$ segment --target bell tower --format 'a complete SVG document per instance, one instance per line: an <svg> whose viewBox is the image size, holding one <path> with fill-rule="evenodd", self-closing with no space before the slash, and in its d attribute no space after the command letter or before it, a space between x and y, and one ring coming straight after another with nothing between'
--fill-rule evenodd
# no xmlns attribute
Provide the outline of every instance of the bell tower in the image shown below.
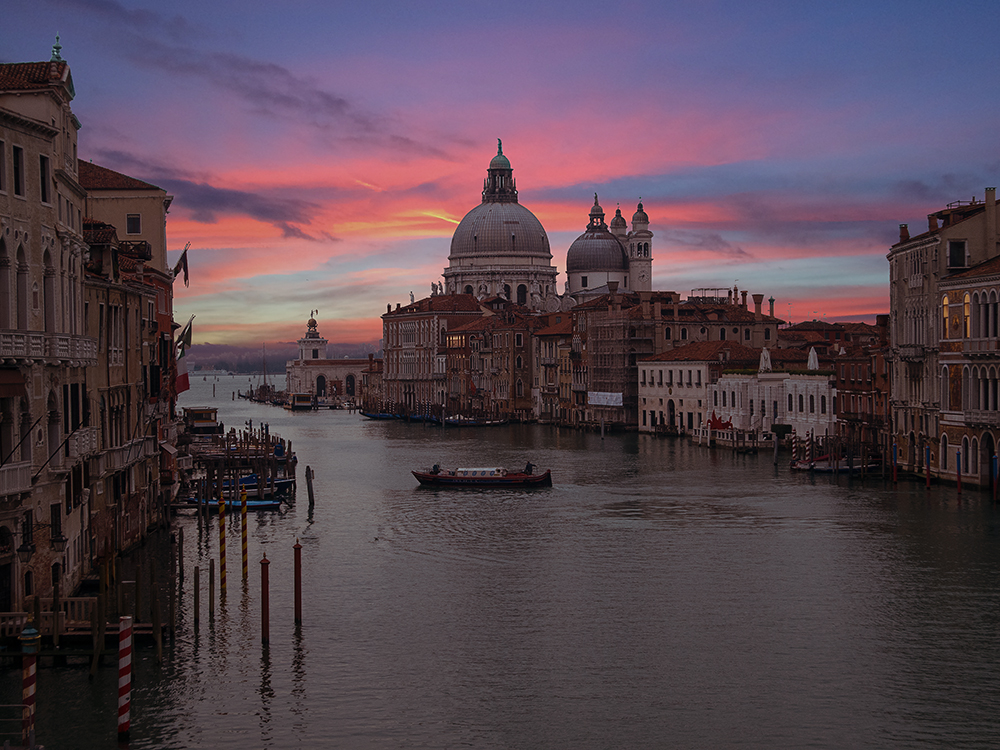
<svg viewBox="0 0 1000 750"><path fill-rule="evenodd" d="M627 241L629 261L629 276L634 291L652 291L652 233L649 229L649 218L645 212L640 198L637 209L632 218L632 230L628 235Z"/></svg>
<svg viewBox="0 0 1000 750"><path fill-rule="evenodd" d="M327 359L327 348L328 340L321 337L318 331L318 324L313 316L318 313L318 310L313 310L307 324L307 330L303 338L298 340L300 361L314 359Z"/></svg>

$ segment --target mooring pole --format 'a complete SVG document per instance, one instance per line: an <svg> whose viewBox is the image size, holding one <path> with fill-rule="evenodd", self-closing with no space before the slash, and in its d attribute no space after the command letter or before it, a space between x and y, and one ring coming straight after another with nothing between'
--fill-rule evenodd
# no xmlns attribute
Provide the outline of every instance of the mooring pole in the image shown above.
<svg viewBox="0 0 1000 750"><path fill-rule="evenodd" d="M302 547L298 539L293 547L294 553L294 621L296 625L301 625L302 621L302 582L301 553Z"/></svg>
<svg viewBox="0 0 1000 750"><path fill-rule="evenodd" d="M124 742L128 741L130 729L131 674L132 670L132 618L123 615L119 622L119 688L118 711L118 740Z"/></svg>
<svg viewBox="0 0 1000 750"><path fill-rule="evenodd" d="M261 570L261 641L264 646L269 645L269 581L268 570L269 562L266 557L266 552L260 562Z"/></svg>
<svg viewBox="0 0 1000 750"><path fill-rule="evenodd" d="M244 489L241 493L241 533L242 555L242 575L243 581L247 581L248 577L248 538L247 515L247 494Z"/></svg>
<svg viewBox="0 0 1000 750"><path fill-rule="evenodd" d="M37 654L41 638L40 633L29 620L19 637L22 649L22 741L26 747L34 747L36 678Z"/></svg>

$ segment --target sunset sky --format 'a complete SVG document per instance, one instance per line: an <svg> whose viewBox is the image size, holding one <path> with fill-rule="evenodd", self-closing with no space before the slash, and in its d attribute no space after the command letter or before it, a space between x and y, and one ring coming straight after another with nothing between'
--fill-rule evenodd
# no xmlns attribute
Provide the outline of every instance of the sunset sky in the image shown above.
<svg viewBox="0 0 1000 750"><path fill-rule="evenodd" d="M37 0L5 4L0 25L0 62L47 60L57 32L75 82L80 157L156 184L175 196L167 222L171 261L190 242L191 287L176 284L175 317L195 315L194 342L254 345L299 338L311 309L319 309L320 332L335 343L379 339L386 305L426 296L446 265L451 235L462 216L481 201L482 182L500 137L517 179L520 202L537 215L548 233L562 291L566 248L584 230L595 191L610 217L618 203L629 218L641 196L654 233L654 290L733 286L775 297L775 313L784 319L870 320L888 309L886 252L905 222L913 235L926 229L926 214L956 200L969 200L1000 181L1000 32L1000 4L995 0L943 2L912 0L629 2L314 2L127 2L123 0Z"/></svg>

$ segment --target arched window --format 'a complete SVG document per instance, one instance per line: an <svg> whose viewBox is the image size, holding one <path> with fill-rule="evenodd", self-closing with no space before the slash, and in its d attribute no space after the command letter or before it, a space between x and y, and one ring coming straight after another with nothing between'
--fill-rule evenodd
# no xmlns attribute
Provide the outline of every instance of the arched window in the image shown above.
<svg viewBox="0 0 1000 750"><path fill-rule="evenodd" d="M726 332L725 328L720 328L719 335L720 333L720 341L726 340Z"/></svg>
<svg viewBox="0 0 1000 750"><path fill-rule="evenodd" d="M822 395L820 401L821 414L826 414L827 404L827 400L825 395Z"/></svg>
<svg viewBox="0 0 1000 750"><path fill-rule="evenodd" d="M523 383L519 378L516 382L516 394L519 398L523 396Z"/></svg>
<svg viewBox="0 0 1000 750"><path fill-rule="evenodd" d="M517 304L522 305L526 305L527 301L527 292L528 294L527 286L523 284L519 284L517 288Z"/></svg>
<svg viewBox="0 0 1000 750"><path fill-rule="evenodd" d="M665 330L664 335L666 340L670 340L671 338L671 330L668 326Z"/></svg>
<svg viewBox="0 0 1000 750"><path fill-rule="evenodd" d="M945 471L948 469L948 439L947 434L942 434L941 438L940 459L940 470Z"/></svg>
<svg viewBox="0 0 1000 750"><path fill-rule="evenodd" d="M949 299L947 295L945 295L942 300L942 324L941 339L948 339L949 307Z"/></svg>
<svg viewBox="0 0 1000 750"><path fill-rule="evenodd" d="M25 331L28 327L28 311L29 307L28 282L28 266L26 262L23 247L19 247L17 254L16 285L16 327Z"/></svg>
<svg viewBox="0 0 1000 750"><path fill-rule="evenodd" d="M734 409L737 405L736 394L735 392L731 392L731 404Z"/></svg>
<svg viewBox="0 0 1000 750"><path fill-rule="evenodd" d="M688 333L686 328L682 328L681 331L681 339L683 340L687 340L688 338Z"/></svg>
<svg viewBox="0 0 1000 750"><path fill-rule="evenodd" d="M815 399L814 395L810 395L809 398L809 410L810 414L815 413Z"/></svg>
<svg viewBox="0 0 1000 750"><path fill-rule="evenodd" d="M769 328L765 328L764 331L764 340L770 340L771 338L771 329Z"/></svg>
<svg viewBox="0 0 1000 750"><path fill-rule="evenodd" d="M968 474L969 472L969 442L968 437L963 437L962 446L961 468L963 473Z"/></svg>
<svg viewBox="0 0 1000 750"><path fill-rule="evenodd" d="M750 328L746 328L744 332L744 340L749 341L751 338L751 330Z"/></svg>
<svg viewBox="0 0 1000 750"><path fill-rule="evenodd" d="M724 391L722 391L722 406L725 407L727 406L727 393Z"/></svg>
<svg viewBox="0 0 1000 750"><path fill-rule="evenodd" d="M470 295L474 293L473 290L473 286L471 285L466 285L464 289L464 293Z"/></svg>
<svg viewBox="0 0 1000 750"><path fill-rule="evenodd" d="M522 357L518 354L515 361L515 365L516 369L522 369Z"/></svg>
<svg viewBox="0 0 1000 750"><path fill-rule="evenodd" d="M798 396L798 409L799 413L804 412L804 397L801 393Z"/></svg>
<svg viewBox="0 0 1000 750"><path fill-rule="evenodd" d="M719 404L718 391L714 391L713 394L713 406L718 406Z"/></svg>
<svg viewBox="0 0 1000 750"><path fill-rule="evenodd" d="M511 296L511 288L509 284L504 284L504 297L509 300L510 300Z"/></svg>
<svg viewBox="0 0 1000 750"><path fill-rule="evenodd" d="M949 369L947 365L942 366L940 401L940 408L943 410L950 410L949 375Z"/></svg>
<svg viewBox="0 0 1000 750"><path fill-rule="evenodd" d="M971 307L970 294L966 293L964 296L963 309L963 334L965 338L971 337Z"/></svg>

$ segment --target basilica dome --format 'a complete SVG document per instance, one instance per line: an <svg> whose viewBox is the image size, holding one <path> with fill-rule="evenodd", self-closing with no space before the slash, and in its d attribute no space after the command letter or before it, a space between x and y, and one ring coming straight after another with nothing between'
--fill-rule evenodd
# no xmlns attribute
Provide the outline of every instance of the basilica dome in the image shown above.
<svg viewBox="0 0 1000 750"><path fill-rule="evenodd" d="M551 254L547 235L541 224L531 211L517 203L504 203L484 202L470 211L463 219L454 232L451 244L450 259L464 258L484 258L499 256L515 258L536 257L551 260Z"/></svg>
<svg viewBox="0 0 1000 750"><path fill-rule="evenodd" d="M604 213L595 196L595 203L590 213L590 220L585 232L572 243L567 253L566 267L567 273L582 272L627 271L629 267L628 256L622 243L610 232L604 221Z"/></svg>

